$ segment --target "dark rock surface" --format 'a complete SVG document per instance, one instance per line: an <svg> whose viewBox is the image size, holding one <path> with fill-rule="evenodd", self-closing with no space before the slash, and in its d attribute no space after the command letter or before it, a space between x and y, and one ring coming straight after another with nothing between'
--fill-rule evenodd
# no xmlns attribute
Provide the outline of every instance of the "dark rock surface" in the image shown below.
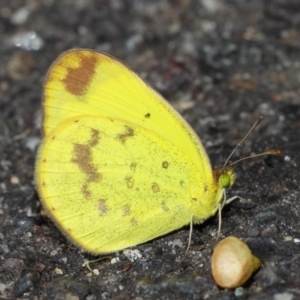
<svg viewBox="0 0 300 300"><path fill-rule="evenodd" d="M0 299L71 299L145 299L300 299L300 214L299 187L300 141L300 2L296 0L252 0L179 0L175 1L109 0L72 1L64 0L1 0L0 6ZM190 253L185 261L181 260L187 244L189 228L184 228L150 242L132 248L143 256L131 263L122 251L90 265L93 271L81 266L85 259L94 259L72 245L46 217L40 214L41 209L33 180L34 163L37 146L40 140L41 96L43 79L49 66L60 53L75 47L92 48L118 57L144 78L167 99L184 117L201 137L214 167L222 165L232 149L260 115L264 115L264 120L242 147L235 154L235 158L279 147L283 155L253 159L236 165L237 181L228 194L247 198L247 202L236 200L223 210L222 236L233 235L243 239L262 262L262 267L243 288L230 291L217 288L211 276L210 264L212 244L218 225L218 217L213 217L203 224L195 226Z"/></svg>

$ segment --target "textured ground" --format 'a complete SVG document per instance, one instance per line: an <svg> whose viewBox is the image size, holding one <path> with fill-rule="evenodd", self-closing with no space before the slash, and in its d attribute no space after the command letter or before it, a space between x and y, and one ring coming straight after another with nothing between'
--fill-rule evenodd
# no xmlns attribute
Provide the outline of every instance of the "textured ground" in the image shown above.
<svg viewBox="0 0 300 300"><path fill-rule="evenodd" d="M109 1L1 0L0 5L0 284L0 299L65 299L72 296L77 299L300 299L300 217L299 186L300 144L299 140L300 118L300 6L299 0L252 0L193 0L162 1L120 0ZM42 216L38 198L33 182L33 172L37 144L40 140L41 94L43 78L52 61L62 52L73 47L86 47L106 52L122 60L155 87L188 121L201 138L211 158L213 166L220 166L232 149L258 116L262 115L266 118L245 144L235 155L239 157L278 146L283 154L244 162L236 166L237 181L230 193L248 199L247 204L237 200L225 208L223 215L223 236L234 235L246 241L255 255L261 259L262 267L246 285L236 290L220 290L212 280L210 269L213 237L217 228L217 217L212 218L194 230L191 250L187 259L181 262L188 236L188 227L132 249L142 255L133 262L122 252L90 265L95 270L93 274L81 263L92 258L69 243L48 218Z"/></svg>

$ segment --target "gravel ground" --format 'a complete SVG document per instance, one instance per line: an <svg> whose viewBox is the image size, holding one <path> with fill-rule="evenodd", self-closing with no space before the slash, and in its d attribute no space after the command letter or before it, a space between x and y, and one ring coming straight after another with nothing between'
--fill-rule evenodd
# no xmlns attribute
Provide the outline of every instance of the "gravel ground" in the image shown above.
<svg viewBox="0 0 300 300"><path fill-rule="evenodd" d="M296 0L252 0L179 0L175 1L109 0L59 0L0 0L0 257L0 299L246 299L300 299L300 221L299 182L300 148L299 136L300 118L300 2ZM90 262L91 271L82 262L95 258L74 247L42 212L33 180L34 163L37 147L41 137L41 96L43 80L47 70L55 58L64 51L75 47L84 47L106 52L123 61L150 83L156 89L184 116L201 138L214 167L222 165L229 153L260 115L264 116L263 122L252 134L243 147L236 152L235 157L241 157L273 148L280 148L283 155L262 157L236 164L237 182L228 194L242 196L249 201L234 201L224 209L222 236L234 235L245 241L262 262L262 268L241 288L230 290L218 288L212 279L210 267L213 241L218 225L217 216L194 228L191 250L186 260L181 259L186 248L189 230L188 226L170 234L126 251L113 254L97 262Z"/></svg>

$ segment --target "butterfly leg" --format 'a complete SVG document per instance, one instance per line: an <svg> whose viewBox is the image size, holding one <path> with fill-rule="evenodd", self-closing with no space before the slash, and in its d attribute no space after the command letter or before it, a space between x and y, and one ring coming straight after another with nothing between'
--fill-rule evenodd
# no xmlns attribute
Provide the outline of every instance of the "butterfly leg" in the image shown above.
<svg viewBox="0 0 300 300"><path fill-rule="evenodd" d="M228 199L226 199L226 191L224 188L224 193L223 200L221 204L219 204L218 209L219 220L217 236L215 240L215 242L218 241L219 238L221 234L222 215L222 210L224 206L230 203L234 200L241 197L237 196L234 196Z"/></svg>
<svg viewBox="0 0 300 300"><path fill-rule="evenodd" d="M230 198L225 201L223 201L223 206L224 206L230 203L234 200L238 198L242 199L244 198L240 198L242 197L235 195L237 196L234 196Z"/></svg>
<svg viewBox="0 0 300 300"><path fill-rule="evenodd" d="M189 236L188 245L185 253L182 259L183 260L185 260L188 254L190 248L192 236L193 228L193 215L191 215L190 222L190 229Z"/></svg>

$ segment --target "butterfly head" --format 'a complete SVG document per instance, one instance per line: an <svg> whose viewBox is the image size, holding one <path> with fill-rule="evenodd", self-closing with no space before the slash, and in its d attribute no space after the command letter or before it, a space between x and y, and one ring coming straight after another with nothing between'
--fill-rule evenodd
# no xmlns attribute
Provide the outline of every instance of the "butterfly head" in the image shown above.
<svg viewBox="0 0 300 300"><path fill-rule="evenodd" d="M226 168L219 168L215 170L214 171L214 176L216 181L220 187L220 188L225 189L231 188L234 183L236 178L233 168L228 167Z"/></svg>

